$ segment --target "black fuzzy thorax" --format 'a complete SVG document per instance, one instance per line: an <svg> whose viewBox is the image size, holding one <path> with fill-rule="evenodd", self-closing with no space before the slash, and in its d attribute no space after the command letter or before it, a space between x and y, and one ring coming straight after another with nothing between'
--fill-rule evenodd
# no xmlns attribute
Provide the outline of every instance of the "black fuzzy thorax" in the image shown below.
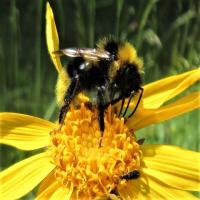
<svg viewBox="0 0 200 200"><path fill-rule="evenodd" d="M109 61L101 60L97 62L87 62L84 58L80 57L77 57L70 61L67 67L67 71L71 79L77 76L79 77L79 85L80 91L84 90L88 91L95 90L96 88L107 84L108 76L108 71L110 63Z"/></svg>

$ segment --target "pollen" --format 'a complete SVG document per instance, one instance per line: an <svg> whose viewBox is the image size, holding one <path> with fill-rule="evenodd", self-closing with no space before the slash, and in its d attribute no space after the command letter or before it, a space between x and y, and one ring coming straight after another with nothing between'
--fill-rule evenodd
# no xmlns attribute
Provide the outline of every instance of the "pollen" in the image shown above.
<svg viewBox="0 0 200 200"><path fill-rule="evenodd" d="M125 186L128 180L122 179L119 177L131 171L140 169L140 159L142 155L139 144L136 141L135 137L129 130L125 124L123 118L118 118L111 110L110 106L104 114L105 128L102 138L99 128L98 117L97 111L90 110L83 105L78 109L71 108L67 114L64 123L50 133L51 139L48 151L51 157L51 160L55 166L55 176L58 182L64 187L69 188L73 187L76 198L85 199L93 199L93 197L103 197L107 196L119 186Z"/></svg>

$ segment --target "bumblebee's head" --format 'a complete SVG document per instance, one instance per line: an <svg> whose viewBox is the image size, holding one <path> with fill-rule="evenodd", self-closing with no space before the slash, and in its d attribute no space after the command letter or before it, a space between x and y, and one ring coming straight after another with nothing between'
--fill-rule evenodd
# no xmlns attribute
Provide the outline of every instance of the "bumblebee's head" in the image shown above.
<svg viewBox="0 0 200 200"><path fill-rule="evenodd" d="M97 43L97 47L100 49L105 50L110 53L110 54L112 58L110 59L115 61L118 60L117 53L118 55L119 43L114 40L115 39L109 38L104 38Z"/></svg>
<svg viewBox="0 0 200 200"><path fill-rule="evenodd" d="M110 53L113 57L113 60L118 60L118 55L119 43L115 42L117 41L112 40L107 42L106 42L104 46L104 49Z"/></svg>

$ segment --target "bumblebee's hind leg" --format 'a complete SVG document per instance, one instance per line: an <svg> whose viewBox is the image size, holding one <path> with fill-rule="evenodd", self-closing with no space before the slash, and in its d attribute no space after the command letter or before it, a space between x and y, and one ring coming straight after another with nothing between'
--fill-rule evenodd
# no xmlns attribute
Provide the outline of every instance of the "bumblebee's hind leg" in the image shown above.
<svg viewBox="0 0 200 200"><path fill-rule="evenodd" d="M141 89L141 92L139 96L139 98L134 109L131 113L127 118L131 118L129 117L133 116L137 109L141 100L143 93L143 88L139 88L140 91ZM130 102L129 101L129 103L130 103ZM129 105L129 104L128 103L128 105Z"/></svg>
<svg viewBox="0 0 200 200"><path fill-rule="evenodd" d="M119 88L118 87L116 84L113 84L110 89L110 100L109 104L113 105L121 100L121 105L118 115L119 118L122 112L125 101L125 97L124 97L121 95L116 98L115 97L116 93L117 93Z"/></svg>
<svg viewBox="0 0 200 200"><path fill-rule="evenodd" d="M65 116L69 109L70 104L73 99L78 92L80 88L79 87L79 78L78 76L74 78L73 78L70 85L69 86L69 87L66 92L64 100L64 105L61 107L59 115L59 122L61 125L64 121Z"/></svg>
<svg viewBox="0 0 200 200"><path fill-rule="evenodd" d="M121 101L121 105L120 110L118 116L119 118L121 116L123 108L125 101L125 97L123 97Z"/></svg>
<svg viewBox="0 0 200 200"><path fill-rule="evenodd" d="M131 100L133 97L135 93L135 91L132 91L130 95L129 99L124 112L122 116L122 117L126 117L125 116L129 107L129 105L131 101Z"/></svg>

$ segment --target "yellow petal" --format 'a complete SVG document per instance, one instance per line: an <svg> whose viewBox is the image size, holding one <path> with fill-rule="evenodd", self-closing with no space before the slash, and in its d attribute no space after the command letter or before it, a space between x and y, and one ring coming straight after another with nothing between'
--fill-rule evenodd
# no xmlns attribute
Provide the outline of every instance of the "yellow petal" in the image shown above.
<svg viewBox="0 0 200 200"><path fill-rule="evenodd" d="M39 188L39 191L36 200L42 200L47 199L52 200L56 199L55 200L59 199L60 200L69 200L73 191L73 188L69 188L69 189L63 187L59 184L55 178L54 171L52 171L44 180L41 184Z"/></svg>
<svg viewBox="0 0 200 200"><path fill-rule="evenodd" d="M148 184L150 189L149 190L148 199L153 199L151 200L160 199L173 200L171 199L178 200L198 200L198 198L193 195L189 192L181 190L179 190L172 188L169 187L163 183L158 181L155 179L151 177L148 177Z"/></svg>
<svg viewBox="0 0 200 200"><path fill-rule="evenodd" d="M194 196L190 193L185 191L179 190L174 189L169 187L161 182L157 181L151 177L143 175L145 176L136 180L128 181L126 186L122 188L119 187L118 191L121 197L126 200L138 199L139 200L155 200L159 199L166 200L170 200L174 199L175 200L184 199L193 200L197 200L198 198Z"/></svg>
<svg viewBox="0 0 200 200"><path fill-rule="evenodd" d="M17 199L21 197L29 192L35 187L52 171L55 166L50 163L49 159L46 154L46 152L36 155L31 157L15 164L7 169L0 173L1 187L0 199L3 200L13 199Z"/></svg>
<svg viewBox="0 0 200 200"><path fill-rule="evenodd" d="M200 153L188 150L183 149L179 147L177 147L166 145L144 145L142 149L144 157L144 165L143 172L148 176L153 178L157 181L165 184L176 189L196 191L200 191Z"/></svg>
<svg viewBox="0 0 200 200"><path fill-rule="evenodd" d="M0 143L10 145L23 150L32 150L37 149L43 147L47 145L49 141L49 133L55 126L54 124L48 121L35 117L22 114L12 113L0 113L0 125L1 129L0 134Z"/></svg>
<svg viewBox="0 0 200 200"><path fill-rule="evenodd" d="M147 199L147 194L148 196L149 189L148 185L144 184L144 181L140 178L136 180L132 180L128 182L127 183L125 186L121 186L119 185L117 189L118 189L119 194L122 199L129 200L135 199L142 200L144 199L145 200Z"/></svg>
<svg viewBox="0 0 200 200"><path fill-rule="evenodd" d="M73 191L73 188L72 187L68 189L63 187L60 187L59 183L57 186L59 186L56 191L53 191L55 192L51 195L50 200L59 200L57 199L62 200L70 200L71 195Z"/></svg>
<svg viewBox="0 0 200 200"><path fill-rule="evenodd" d="M48 50L48 51L55 66L58 72L59 72L63 69L62 68L61 62L59 56L56 56L52 53L55 51L59 49L59 40L56 25L54 20L54 16L51 8L49 3L47 1L46 8L46 39Z"/></svg>
<svg viewBox="0 0 200 200"><path fill-rule="evenodd" d="M54 188L54 186L57 182L55 176L54 172L55 173L54 169L53 171L52 169L51 173L48 174L48 176L46 176L44 180L40 183L38 192L37 193L37 199L41 199L43 198L44 200L44 195L46 199L49 199L51 195L50 188ZM49 188L47 191L48 186ZM56 187L55 189L57 189Z"/></svg>
<svg viewBox="0 0 200 200"><path fill-rule="evenodd" d="M165 106L155 109L147 109L139 108L135 114L130 118L128 119L127 124L128 127L135 130L140 129L149 125L162 122L178 116L182 114L193 110L200 107L200 92L194 92L180 99L175 102Z"/></svg>
<svg viewBox="0 0 200 200"><path fill-rule="evenodd" d="M161 106L162 104L171 99L175 96L179 94L196 82L196 81L200 80L200 69L196 69L182 74L169 77L149 84L144 86L143 101L143 107L149 109L157 108Z"/></svg>

